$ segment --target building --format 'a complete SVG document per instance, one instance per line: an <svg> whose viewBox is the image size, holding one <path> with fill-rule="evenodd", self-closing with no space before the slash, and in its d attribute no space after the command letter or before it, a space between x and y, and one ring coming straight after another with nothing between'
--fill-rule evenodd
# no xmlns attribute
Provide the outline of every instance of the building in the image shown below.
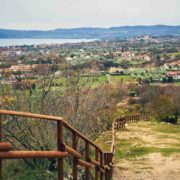
<svg viewBox="0 0 180 180"><path fill-rule="evenodd" d="M169 63L165 63L164 66L165 69L179 69L180 67L180 60L177 61Z"/></svg>
<svg viewBox="0 0 180 180"><path fill-rule="evenodd" d="M9 69L16 72L17 71L26 71L27 72L32 70L32 66L30 65L18 64L20 65L12 65Z"/></svg>
<svg viewBox="0 0 180 180"><path fill-rule="evenodd" d="M125 71L121 68L115 67L111 67L109 71L109 74L113 75L114 74L121 74L121 76L124 72Z"/></svg>
<svg viewBox="0 0 180 180"><path fill-rule="evenodd" d="M166 73L167 77L171 77L175 80L179 80L180 78L180 71L170 71Z"/></svg>

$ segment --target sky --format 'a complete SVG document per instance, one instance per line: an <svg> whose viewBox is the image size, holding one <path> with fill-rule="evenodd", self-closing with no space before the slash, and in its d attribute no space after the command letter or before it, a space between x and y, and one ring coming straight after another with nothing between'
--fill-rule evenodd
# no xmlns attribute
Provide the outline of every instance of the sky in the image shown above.
<svg viewBox="0 0 180 180"><path fill-rule="evenodd" d="M49 29L64 28L87 27L107 27L129 25L154 25L159 24L176 25L180 25L180 0L0 0L0 28L7 29L23 29L27 30L32 29L48 30Z"/></svg>

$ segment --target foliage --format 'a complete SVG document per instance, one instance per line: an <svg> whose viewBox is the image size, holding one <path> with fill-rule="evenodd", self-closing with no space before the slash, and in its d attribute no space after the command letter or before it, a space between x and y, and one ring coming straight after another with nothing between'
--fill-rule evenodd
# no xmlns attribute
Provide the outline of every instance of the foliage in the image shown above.
<svg viewBox="0 0 180 180"><path fill-rule="evenodd" d="M136 92L133 90L132 89L129 93L129 96L133 97L136 96Z"/></svg>
<svg viewBox="0 0 180 180"><path fill-rule="evenodd" d="M152 109L156 113L159 120L162 121L173 123L177 123L178 119L180 115L180 97L179 90L180 92L180 87L176 86L168 86L165 88L157 86L143 86L137 89L138 93L138 94L141 98L140 102L143 106L147 106L147 107Z"/></svg>
<svg viewBox="0 0 180 180"><path fill-rule="evenodd" d="M64 80L62 89L62 84L58 84L55 89L53 87L54 75L47 76L49 69L41 69L35 72L39 78L38 77L37 85L33 85L31 89L24 88L16 89L9 85L5 86L1 84L0 91L1 98L6 101L1 104L1 108L6 109L53 115L61 116L70 124L82 133L92 139L96 138L100 133L109 128L111 124L111 119L117 99L112 98L118 91L113 91L110 85L103 84L93 88L87 84L91 81L91 77L82 79L80 70L73 71L67 67L63 72ZM3 132L4 141L12 143L13 149L40 150L45 150L56 149L56 124L50 122L20 118L12 117L4 117ZM57 168L56 160L52 159L43 160L35 159L30 160L24 160L25 165L19 164L19 167L23 166L25 169L21 176L18 169L18 174L13 168L9 169L9 166L16 166L13 164L7 164L6 168L8 169L10 174L21 179L30 177L34 178L35 174L37 179L43 179L46 177L50 179L51 173L53 177ZM71 146L70 136L68 132L65 132L65 141ZM79 148L83 151L82 147L82 142L79 142ZM70 165L71 161L69 158L66 164ZM67 177L68 175L68 169L66 169Z"/></svg>

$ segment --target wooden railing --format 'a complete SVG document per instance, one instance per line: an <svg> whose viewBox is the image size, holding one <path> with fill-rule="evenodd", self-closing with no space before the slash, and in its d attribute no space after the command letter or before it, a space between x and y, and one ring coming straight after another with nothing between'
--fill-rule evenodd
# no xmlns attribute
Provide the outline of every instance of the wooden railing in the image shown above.
<svg viewBox="0 0 180 180"><path fill-rule="evenodd" d="M113 163L115 152L115 131L125 127L125 124L135 122L142 120L148 120L152 117L151 113L147 114L130 116L122 117L115 119L112 124L112 138L111 147L109 152L104 152L95 144L75 129L68 124L60 117L44 115L14 111L0 110L0 180L2 180L2 159L9 159L44 158L58 158L58 170L57 168L58 176L58 180L64 180L64 163L63 159L70 155L73 157L72 168L72 176L73 180L78 180L78 166L81 166L85 168L85 178L86 180L90 179L90 169L93 168L95 169L94 178L96 180L100 179L110 180L112 177ZM17 116L35 119L38 119L50 121L55 121L57 124L57 151L13 151L10 143L2 142L2 128L3 121L2 116L13 116L17 117ZM65 144L64 137L65 139L65 135L64 131L65 129L70 130L72 137L72 145L71 147ZM77 149L78 143L77 139L81 139L85 144L84 148L85 150L85 159L82 155ZM90 147L93 151L94 157L90 157Z"/></svg>
<svg viewBox="0 0 180 180"><path fill-rule="evenodd" d="M145 114L140 114L125 116L120 117L116 119L115 119L114 123L115 121L115 127L117 130L125 128L126 124L128 124L141 121L147 121L151 120L154 116L154 114L150 113L143 113Z"/></svg>
<svg viewBox="0 0 180 180"><path fill-rule="evenodd" d="M104 179L109 180L112 176L112 164L114 149L113 147L111 151L107 152L103 152L99 147L68 124L60 117L51 116L35 114L31 113L19 112L14 111L0 110L0 180L2 180L2 159L15 159L38 158L58 158L58 180L64 180L64 163L63 159L70 155L73 157L72 168L72 176L73 180L78 180L78 174L77 176L78 168L77 170L78 165L85 168L85 178L86 180L90 179L90 168L95 168L94 179L96 180L100 179ZM2 116L17 116L35 119L39 119L44 120L53 121L57 122L57 151L13 151L10 144L5 142L1 142L3 134L2 133L2 127L3 121ZM69 130L72 135L72 146L67 146L64 142L64 131L65 129ZM85 144L85 158L82 157L82 154L77 151L77 139L81 139ZM93 149L94 158L90 158L90 148ZM114 135L113 137L113 146L114 148ZM114 132L114 127L113 130Z"/></svg>

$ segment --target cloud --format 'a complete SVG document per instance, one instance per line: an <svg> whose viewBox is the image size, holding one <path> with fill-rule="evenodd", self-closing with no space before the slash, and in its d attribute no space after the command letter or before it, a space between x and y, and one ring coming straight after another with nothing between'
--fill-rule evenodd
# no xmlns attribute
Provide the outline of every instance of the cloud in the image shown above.
<svg viewBox="0 0 180 180"><path fill-rule="evenodd" d="M180 24L180 15L179 11L180 7L180 0L110 0L44 0L0 0L0 28L27 29L51 29L61 27L84 27L82 26L104 27L126 25L134 25L167 24Z"/></svg>

